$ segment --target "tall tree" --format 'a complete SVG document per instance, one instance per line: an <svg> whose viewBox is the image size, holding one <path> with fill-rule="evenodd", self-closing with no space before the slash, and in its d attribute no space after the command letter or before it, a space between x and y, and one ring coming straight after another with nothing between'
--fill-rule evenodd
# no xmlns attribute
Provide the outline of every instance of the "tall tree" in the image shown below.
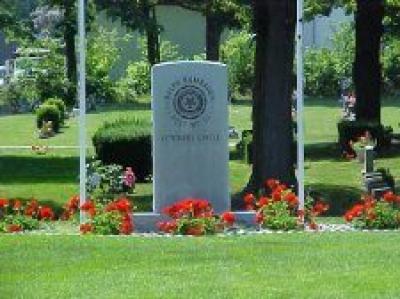
<svg viewBox="0 0 400 299"><path fill-rule="evenodd" d="M254 25L256 34L255 74L256 78L253 95L254 99L253 108L253 165L252 174L248 186L249 191L258 189L267 178L276 178L286 182L292 182L294 173L293 164L293 136L291 112L291 102L295 37L296 12L296 2L292 0L253 0Z"/></svg>
<svg viewBox="0 0 400 299"><path fill-rule="evenodd" d="M353 72L353 78L357 99L355 109L357 120L368 121L372 121L380 123L381 117L381 103L382 67L380 61L380 54L381 42L383 31L384 0L357 0L357 8L355 16L356 38L356 48Z"/></svg>

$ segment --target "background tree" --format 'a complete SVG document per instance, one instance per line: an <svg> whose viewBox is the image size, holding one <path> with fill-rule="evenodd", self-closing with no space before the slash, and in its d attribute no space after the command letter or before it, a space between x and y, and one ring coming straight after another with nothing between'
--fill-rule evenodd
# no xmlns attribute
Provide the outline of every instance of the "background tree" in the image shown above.
<svg viewBox="0 0 400 299"><path fill-rule="evenodd" d="M148 61L152 66L160 61L160 49L159 36L161 29L157 22L156 12L155 8L158 3L156 0L115 0L111 1L105 0L95 0L98 7L101 9L106 11L107 15L113 18L120 18L122 24L132 31L139 30L141 33L145 33L147 38L147 55Z"/></svg>
<svg viewBox="0 0 400 299"><path fill-rule="evenodd" d="M250 23L251 16L250 7L250 1L246 0L161 0L160 4L178 5L184 8L202 13L206 19L206 60L218 61L220 57L220 44L222 32L226 28L237 28L244 27Z"/></svg>
<svg viewBox="0 0 400 299"><path fill-rule="evenodd" d="M259 189L266 178L276 178L286 182L293 182L293 134L291 110L291 102L293 74L294 46L295 42L294 38L296 19L296 2L291 0L253 0L254 27L256 34L255 81L253 96L254 100L253 107L253 165L252 174L247 188L252 190Z"/></svg>

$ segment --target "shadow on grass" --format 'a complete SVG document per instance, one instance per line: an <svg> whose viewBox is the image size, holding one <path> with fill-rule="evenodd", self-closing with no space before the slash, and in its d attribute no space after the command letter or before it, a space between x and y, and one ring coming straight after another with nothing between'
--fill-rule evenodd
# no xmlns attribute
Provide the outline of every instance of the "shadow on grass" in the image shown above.
<svg viewBox="0 0 400 299"><path fill-rule="evenodd" d="M311 161L328 160L330 161L343 162L343 158L341 156L340 148L336 142L324 142L320 143L306 144L304 148L305 152L305 156L306 160Z"/></svg>
<svg viewBox="0 0 400 299"><path fill-rule="evenodd" d="M153 210L153 196L151 195L145 195L135 194L133 197L133 206L135 207L134 212L152 212Z"/></svg>
<svg viewBox="0 0 400 299"><path fill-rule="evenodd" d="M326 184L312 184L306 186L306 190L308 190L311 195L315 196L320 197L330 205L330 208L328 212L325 216L343 216L346 211L355 203L359 201L362 193L360 189L354 187L342 185Z"/></svg>
<svg viewBox="0 0 400 299"><path fill-rule="evenodd" d="M150 100L145 102L137 102L126 104L112 104L98 107L96 110L88 112L88 114L98 114L106 112L110 112L129 111L147 111L151 109L151 104Z"/></svg>
<svg viewBox="0 0 400 299"><path fill-rule="evenodd" d="M79 168L79 157L65 157L43 156L28 156L8 155L0 156L0 183L11 183L15 184L22 183L45 183L49 182L58 183L71 183L78 182Z"/></svg>

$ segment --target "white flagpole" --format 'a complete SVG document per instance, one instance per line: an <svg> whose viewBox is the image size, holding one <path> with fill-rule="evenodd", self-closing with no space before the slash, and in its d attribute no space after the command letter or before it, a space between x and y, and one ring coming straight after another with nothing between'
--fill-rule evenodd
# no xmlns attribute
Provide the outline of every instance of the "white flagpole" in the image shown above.
<svg viewBox="0 0 400 299"><path fill-rule="evenodd" d="M78 0L78 22L79 44L78 49L79 55L78 74L79 72L78 84L79 88L78 92L79 104L79 141L80 163L80 206L86 201L86 51L85 28L85 0ZM85 219L85 213L81 211L80 214L80 222L82 223Z"/></svg>
<svg viewBox="0 0 400 299"><path fill-rule="evenodd" d="M303 57L303 0L297 0L297 15L296 46L297 68L297 114L296 112L297 120L297 173L298 189L299 205L299 209L304 210L305 193L304 188L304 140L303 107L304 101L303 84L304 80Z"/></svg>

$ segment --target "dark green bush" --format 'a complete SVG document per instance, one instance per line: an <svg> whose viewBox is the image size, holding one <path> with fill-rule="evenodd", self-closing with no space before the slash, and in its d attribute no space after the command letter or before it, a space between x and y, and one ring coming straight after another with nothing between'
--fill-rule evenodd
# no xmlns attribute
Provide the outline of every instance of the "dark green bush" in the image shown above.
<svg viewBox="0 0 400 299"><path fill-rule="evenodd" d="M37 128L41 128L44 122L52 121L53 127L54 132L59 132L60 124L61 124L60 111L57 107L57 106L53 105L43 104L36 110L37 122Z"/></svg>
<svg viewBox="0 0 400 299"><path fill-rule="evenodd" d="M66 106L64 102L61 98L49 98L43 103L47 105L52 105L57 107L60 112L60 119L62 123L65 119L66 110Z"/></svg>
<svg viewBox="0 0 400 299"><path fill-rule="evenodd" d="M116 121L105 123L102 127L98 129L93 137L93 143L95 147L97 158L106 164L117 164L126 167L132 167L133 170L138 180L142 181L151 174L152 168L151 141L151 126L150 122L140 119L120 119Z"/></svg>
<svg viewBox="0 0 400 299"><path fill-rule="evenodd" d="M390 146L391 142L391 132L394 130L390 127L385 127L381 124L374 122L352 121L342 120L337 124L338 130L339 140L339 144L342 150L346 152L351 152L349 142L351 141L356 142L360 136L364 135L366 131L369 131L372 136L377 142L377 150Z"/></svg>
<svg viewBox="0 0 400 299"><path fill-rule="evenodd" d="M250 164L252 163L252 147L253 141L252 130L244 130L242 133L242 137L240 141L236 146L239 153L241 159L247 163Z"/></svg>

